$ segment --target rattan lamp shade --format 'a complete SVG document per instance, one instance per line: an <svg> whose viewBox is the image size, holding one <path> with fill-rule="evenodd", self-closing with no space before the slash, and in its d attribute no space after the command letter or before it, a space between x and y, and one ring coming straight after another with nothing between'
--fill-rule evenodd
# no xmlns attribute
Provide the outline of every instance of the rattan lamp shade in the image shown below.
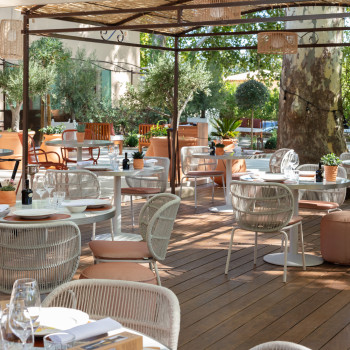
<svg viewBox="0 0 350 350"><path fill-rule="evenodd" d="M209 21L221 19L221 20L225 20L240 19L241 17L241 9L238 5L237 7L227 7L207 8L193 10L193 20L198 21ZM195 0L192 4L202 4L200 5L209 4L221 4L231 2L230 0Z"/></svg>
<svg viewBox="0 0 350 350"><path fill-rule="evenodd" d="M10 59L19 60L23 58L23 37L21 33L22 26L22 21L16 20L2 20L0 24L0 57L4 59Z"/></svg>
<svg viewBox="0 0 350 350"><path fill-rule="evenodd" d="M258 45L257 49L258 53L271 54L296 54L298 50L298 36L296 33L286 32L264 32L258 34Z"/></svg>

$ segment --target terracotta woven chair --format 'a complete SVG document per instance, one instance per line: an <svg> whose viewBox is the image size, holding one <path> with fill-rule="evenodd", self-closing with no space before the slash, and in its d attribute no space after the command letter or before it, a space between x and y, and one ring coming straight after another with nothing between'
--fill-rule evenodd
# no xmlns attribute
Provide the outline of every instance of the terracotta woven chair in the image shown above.
<svg viewBox="0 0 350 350"><path fill-rule="evenodd" d="M120 266L121 262L149 263L151 268L153 267L157 277L158 284L161 285L160 279L156 262L164 260L167 253L167 249L174 223L180 203L180 198L172 194L158 194L148 200L141 210L139 218L139 223L140 233L143 239L141 242L127 241L112 242L94 241L89 243L96 262L101 262L102 264L95 265L89 268L89 276L91 276L91 270L102 269L105 264L109 262L108 267L112 266L110 262L115 261L114 265L117 275L119 275L118 270L133 268L132 273L136 273L135 268L136 264L133 266L124 265ZM82 275L87 276L83 270Z"/></svg>
<svg viewBox="0 0 350 350"><path fill-rule="evenodd" d="M258 232L266 233L275 232L281 233L285 243L284 250L284 267L283 282L286 282L287 276L288 234L284 231L293 227L298 226L300 234L302 249L303 269L306 270L305 263L302 224L302 217L298 216L293 216L293 208L294 202L292 193L288 187L282 184L276 183L248 183L244 181L231 181L231 187L232 203L233 207L236 212L236 218L237 226L232 229L225 271L225 275L228 273L234 234L235 230L240 229L255 232L254 265L256 265L257 255L257 246Z"/></svg>
<svg viewBox="0 0 350 350"><path fill-rule="evenodd" d="M59 222L61 223L24 225L20 224L0 224L0 290L1 292L10 294L15 280L21 278L32 278L38 281L39 288L41 293L46 293L51 291L60 285L72 279L76 271L79 264L81 249L81 240L80 231L77 225L71 222Z"/></svg>
<svg viewBox="0 0 350 350"><path fill-rule="evenodd" d="M42 307L62 307L78 309L89 314L90 318L96 320L109 317L118 321L124 326L149 336L173 350L177 349L178 339L180 328L180 308L178 300L175 294L167 288L140 283L125 281L120 281L100 280L80 280L69 282L59 287L50 293L42 303Z"/></svg>
<svg viewBox="0 0 350 350"><path fill-rule="evenodd" d="M195 208L197 208L197 179L202 178L210 178L212 181L212 202L214 199L214 177L222 177L223 187L225 182L224 176L224 172L215 170L217 166L217 160L213 159L204 159L191 157L194 153L209 153L209 147L205 146L192 146L188 147L183 147L181 150L181 163L183 175L180 185L180 197L181 197L183 181L185 179L194 178L195 182L195 189L194 193L195 199ZM224 189L224 197L225 195L225 187Z"/></svg>

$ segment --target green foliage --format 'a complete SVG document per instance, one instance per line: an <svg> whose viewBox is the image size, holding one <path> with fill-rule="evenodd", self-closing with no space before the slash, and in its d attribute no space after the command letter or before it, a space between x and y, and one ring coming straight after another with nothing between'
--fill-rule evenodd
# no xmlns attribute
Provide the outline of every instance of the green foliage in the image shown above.
<svg viewBox="0 0 350 350"><path fill-rule="evenodd" d="M85 132L86 127L85 124L78 124L76 127L77 132Z"/></svg>
<svg viewBox="0 0 350 350"><path fill-rule="evenodd" d="M221 143L218 143L214 146L217 148L224 148L225 146L225 145Z"/></svg>
<svg viewBox="0 0 350 350"><path fill-rule="evenodd" d="M333 153L331 153L326 155L325 155L321 157L321 161L324 165L329 166L339 166L337 165L341 164L341 160Z"/></svg>
<svg viewBox="0 0 350 350"><path fill-rule="evenodd" d="M40 129L38 130L44 134L48 135L55 134L61 134L64 130L66 128L64 124L59 124L61 125L53 126L48 126Z"/></svg>
<svg viewBox="0 0 350 350"><path fill-rule="evenodd" d="M266 141L265 145L265 149L276 149L277 147L277 138L276 136L272 136Z"/></svg>
<svg viewBox="0 0 350 350"><path fill-rule="evenodd" d="M238 86L235 95L238 107L244 110L250 110L259 108L263 106L268 100L270 95L268 90L266 86L262 83L252 79L245 82Z"/></svg>
<svg viewBox="0 0 350 350"><path fill-rule="evenodd" d="M241 125L242 121L237 118L212 118L211 122L212 126L217 130L211 133L212 138L213 137L218 137L223 139L227 139L234 138L239 133L234 131Z"/></svg>
<svg viewBox="0 0 350 350"><path fill-rule="evenodd" d="M132 155L133 159L143 159L145 155L143 154L145 153L137 151L136 153L135 151Z"/></svg>
<svg viewBox="0 0 350 350"><path fill-rule="evenodd" d="M164 120L159 120L156 125L151 127L149 132L146 135L147 138L154 137L168 136L167 135L167 128L162 125L159 124L162 122L167 122Z"/></svg>
<svg viewBox="0 0 350 350"><path fill-rule="evenodd" d="M136 147L138 144L138 138L137 134L132 133L132 134L129 135L125 138L124 143L126 146L131 147Z"/></svg>
<svg viewBox="0 0 350 350"><path fill-rule="evenodd" d="M259 111L257 116L256 117L260 119L267 120L278 120L279 100L279 93L280 93L279 89L276 88L272 90L274 91L270 91L269 99Z"/></svg>
<svg viewBox="0 0 350 350"><path fill-rule="evenodd" d="M2 187L0 187L0 191L15 191L16 189L15 184L13 179L9 179L11 180L5 180L5 184L2 185Z"/></svg>

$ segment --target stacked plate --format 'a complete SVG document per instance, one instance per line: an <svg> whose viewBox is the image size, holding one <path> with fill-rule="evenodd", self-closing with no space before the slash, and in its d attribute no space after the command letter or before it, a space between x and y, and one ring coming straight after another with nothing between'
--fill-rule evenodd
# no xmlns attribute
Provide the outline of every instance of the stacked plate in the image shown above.
<svg viewBox="0 0 350 350"><path fill-rule="evenodd" d="M35 220L44 219L49 217L57 213L57 211L52 209L20 209L22 210L17 210L13 212L13 214L21 218L29 220Z"/></svg>

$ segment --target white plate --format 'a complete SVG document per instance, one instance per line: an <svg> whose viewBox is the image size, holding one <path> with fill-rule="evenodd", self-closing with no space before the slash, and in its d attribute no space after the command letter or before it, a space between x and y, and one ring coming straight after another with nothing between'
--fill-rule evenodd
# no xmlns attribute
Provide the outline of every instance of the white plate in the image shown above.
<svg viewBox="0 0 350 350"><path fill-rule="evenodd" d="M41 219L46 218L52 215L57 213L57 211L56 210L48 209L24 209L20 210L17 210L13 212L13 214L22 218L35 220L37 219Z"/></svg>
<svg viewBox="0 0 350 350"><path fill-rule="evenodd" d="M261 176L262 180L263 180L267 182L282 182L286 180L288 178L282 174L265 174Z"/></svg>
<svg viewBox="0 0 350 350"><path fill-rule="evenodd" d="M310 177L315 176L316 172L314 171L299 171L299 176L306 177Z"/></svg>
<svg viewBox="0 0 350 350"><path fill-rule="evenodd" d="M65 330L81 325L88 323L89 319L89 315L86 313L79 310L60 307L52 307L48 308L41 308L40 312L39 321L40 325L34 335L44 335L52 333L56 331L60 331Z"/></svg>
<svg viewBox="0 0 350 350"><path fill-rule="evenodd" d="M76 202L80 204L77 206L81 206L86 205L88 209L89 208L99 208L105 206L107 206L111 204L109 200L101 199L81 199L77 200L74 200L73 202Z"/></svg>
<svg viewBox="0 0 350 350"><path fill-rule="evenodd" d="M112 170L112 167L109 165L95 165L93 166L88 166L84 167L84 169L92 171L101 171Z"/></svg>
<svg viewBox="0 0 350 350"><path fill-rule="evenodd" d="M84 199L79 199L77 200L73 200L63 201L62 204L63 207L74 207L85 206L87 205L86 202L88 200ZM90 198L89 201L91 201Z"/></svg>

